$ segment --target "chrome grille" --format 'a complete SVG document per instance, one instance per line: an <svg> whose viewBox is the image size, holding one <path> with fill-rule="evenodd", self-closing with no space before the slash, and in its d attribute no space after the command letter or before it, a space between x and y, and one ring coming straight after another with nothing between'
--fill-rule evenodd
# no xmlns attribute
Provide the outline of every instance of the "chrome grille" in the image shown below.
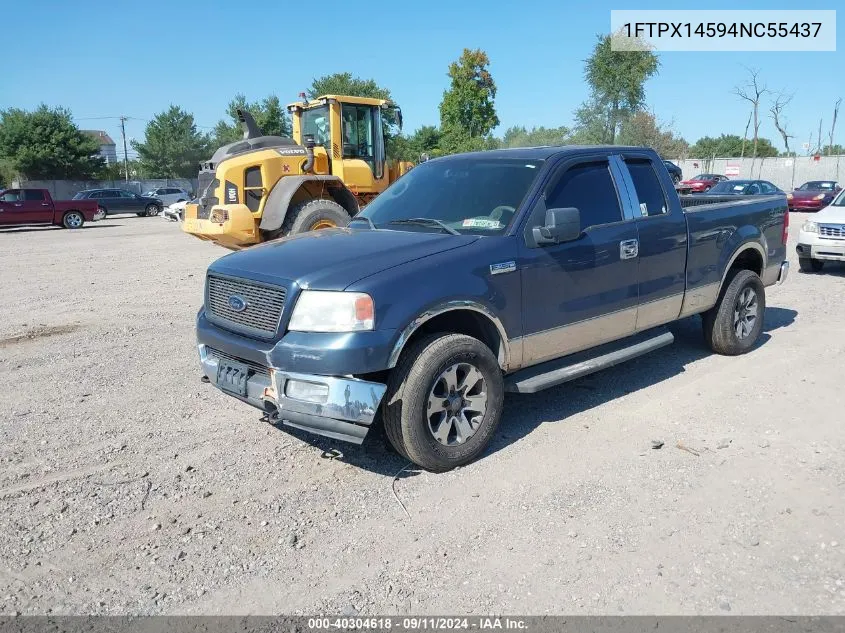
<svg viewBox="0 0 845 633"><path fill-rule="evenodd" d="M246 365L257 374L268 376L270 375L269 369L265 366L255 362L233 356L210 347L206 347L206 355L220 360L236 362Z"/></svg>
<svg viewBox="0 0 845 633"><path fill-rule="evenodd" d="M249 280L209 274L207 278L206 297L206 310L209 320L229 329L251 335L266 338L272 338L277 330L285 299L285 289L278 287ZM246 308L241 311L234 310L228 303L233 294L245 300Z"/></svg>
<svg viewBox="0 0 845 633"><path fill-rule="evenodd" d="M837 238L841 239L845 239L845 225L827 225L821 224L819 227L819 235L823 237Z"/></svg>

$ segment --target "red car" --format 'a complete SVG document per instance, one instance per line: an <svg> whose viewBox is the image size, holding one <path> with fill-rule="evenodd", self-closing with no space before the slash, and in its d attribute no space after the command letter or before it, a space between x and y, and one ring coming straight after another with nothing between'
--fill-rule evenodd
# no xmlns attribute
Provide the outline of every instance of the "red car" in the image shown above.
<svg viewBox="0 0 845 633"><path fill-rule="evenodd" d="M790 211L817 211L829 205L842 188L836 181L808 181L797 188L787 195L788 206Z"/></svg>
<svg viewBox="0 0 845 633"><path fill-rule="evenodd" d="M692 178L681 182L676 185L676 189L679 194L702 193L707 191L716 184L723 181L729 180L726 176L717 174L700 174Z"/></svg>
<svg viewBox="0 0 845 633"><path fill-rule="evenodd" d="M0 227L37 224L51 224L70 229L81 228L86 221L100 220L104 216L99 209L96 200L53 200L48 189L7 189L0 191Z"/></svg>

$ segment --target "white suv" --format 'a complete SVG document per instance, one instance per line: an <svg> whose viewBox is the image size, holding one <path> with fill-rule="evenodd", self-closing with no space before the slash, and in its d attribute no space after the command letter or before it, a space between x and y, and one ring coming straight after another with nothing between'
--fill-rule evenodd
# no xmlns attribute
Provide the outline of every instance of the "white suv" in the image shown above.
<svg viewBox="0 0 845 633"><path fill-rule="evenodd" d="M799 258L800 270L804 272L818 272L823 268L825 261L845 261L845 188L833 200L830 205L817 212L811 219L804 223L799 234L798 244L796 248Z"/></svg>
<svg viewBox="0 0 845 633"><path fill-rule="evenodd" d="M143 195L159 199L163 204L163 206L168 206L176 202L187 201L191 199L191 195L183 189L174 187L159 187L161 188L153 189Z"/></svg>

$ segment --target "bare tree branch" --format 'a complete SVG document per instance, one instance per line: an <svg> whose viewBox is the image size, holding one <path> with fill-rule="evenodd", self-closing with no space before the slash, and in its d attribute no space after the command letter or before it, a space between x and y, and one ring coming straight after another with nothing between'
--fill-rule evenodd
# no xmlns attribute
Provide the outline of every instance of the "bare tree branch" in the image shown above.
<svg viewBox="0 0 845 633"><path fill-rule="evenodd" d="M752 113L754 126L753 149L753 154L752 159L757 157L757 152L760 122L759 113L759 108L762 96L770 91L759 77L759 70L745 67L751 77L745 84L734 87L733 94L749 102L752 106Z"/></svg>
<svg viewBox="0 0 845 633"><path fill-rule="evenodd" d="M839 108L843 98L839 97L835 103L833 118L829 134L828 156L830 155L833 147L834 141L834 133L838 115Z"/></svg>
<svg viewBox="0 0 845 633"><path fill-rule="evenodd" d="M790 103L794 95L789 94L779 93L770 109L770 111L775 127L782 136L785 146L787 155L790 155L789 138L795 138L794 134L789 134L786 128L786 123L783 117L784 108Z"/></svg>

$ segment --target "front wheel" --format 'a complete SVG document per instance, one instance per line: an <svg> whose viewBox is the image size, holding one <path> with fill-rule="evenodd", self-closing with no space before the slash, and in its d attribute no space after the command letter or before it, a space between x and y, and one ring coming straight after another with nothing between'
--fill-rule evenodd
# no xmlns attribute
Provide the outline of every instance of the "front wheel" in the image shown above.
<svg viewBox="0 0 845 633"><path fill-rule="evenodd" d="M313 199L301 203L290 209L284 223L282 232L286 235L291 235L328 228L343 227L347 226L351 220L349 213L339 204L332 200L322 199Z"/></svg>
<svg viewBox="0 0 845 633"><path fill-rule="evenodd" d="M84 217L79 211L70 211L65 213L62 219L62 224L65 229L76 229L81 228L84 224Z"/></svg>
<svg viewBox="0 0 845 633"><path fill-rule="evenodd" d="M158 215L162 208L154 204L150 204L145 207L144 215L149 217Z"/></svg>
<svg viewBox="0 0 845 633"><path fill-rule="evenodd" d="M391 374L384 400L383 418L387 437L396 450L424 469L435 472L443 472L470 463L480 455L490 442L501 419L504 391L503 377L495 356L489 348L476 338L460 334L440 333L428 336L418 341L405 351Z"/></svg>
<svg viewBox="0 0 845 633"><path fill-rule="evenodd" d="M822 260L810 258L799 258L799 268L801 272L809 273L810 272L816 273L821 271L824 266L824 261Z"/></svg>
<svg viewBox="0 0 845 633"><path fill-rule="evenodd" d="M716 305L702 315L705 340L714 352L724 355L739 355L750 351L756 343L762 331L766 306L765 289L762 282L756 273L746 270L738 270L733 277L729 277Z"/></svg>

